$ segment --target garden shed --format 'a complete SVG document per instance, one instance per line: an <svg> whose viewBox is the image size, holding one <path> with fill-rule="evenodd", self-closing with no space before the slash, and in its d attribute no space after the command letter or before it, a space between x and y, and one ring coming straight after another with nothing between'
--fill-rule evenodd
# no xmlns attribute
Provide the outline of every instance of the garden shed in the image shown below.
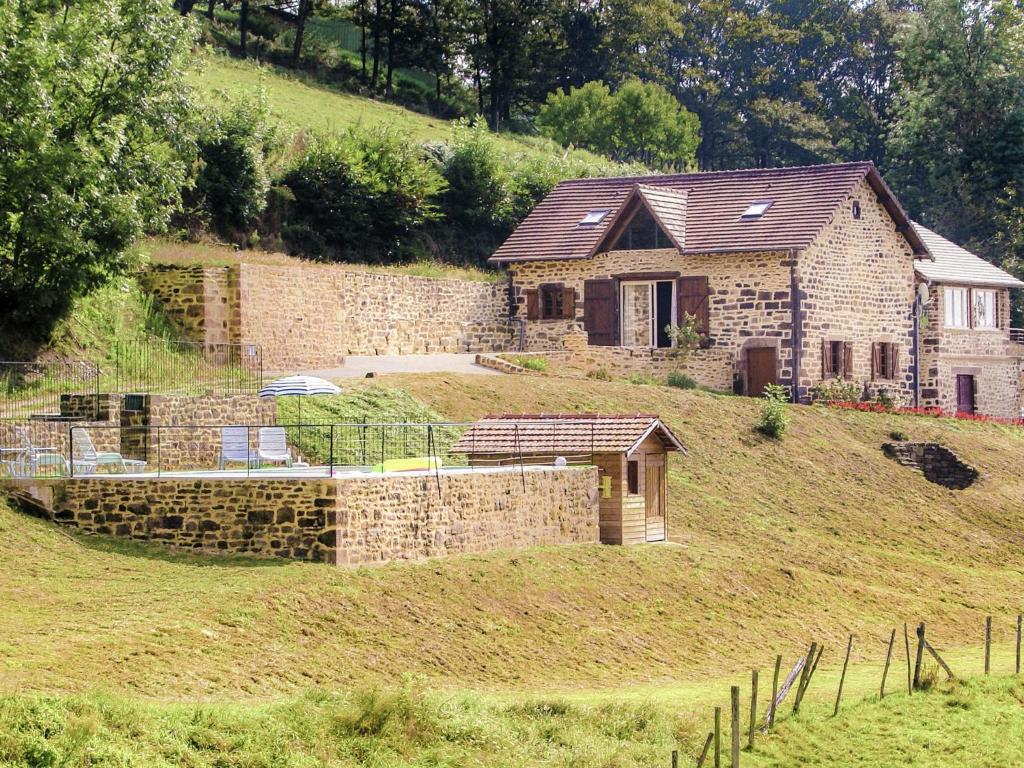
<svg viewBox="0 0 1024 768"><path fill-rule="evenodd" d="M596 465L599 469L600 541L610 544L628 544L662 541L667 538L666 514L668 453L686 451L681 442L656 414L615 415L595 414L503 414L488 416L474 423L451 448L451 452L465 454L472 466L559 463Z"/></svg>

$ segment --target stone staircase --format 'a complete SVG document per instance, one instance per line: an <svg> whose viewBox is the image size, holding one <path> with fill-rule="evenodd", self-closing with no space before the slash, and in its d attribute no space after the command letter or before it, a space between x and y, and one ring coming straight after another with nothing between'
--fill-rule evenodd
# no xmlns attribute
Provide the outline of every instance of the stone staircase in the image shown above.
<svg viewBox="0 0 1024 768"><path fill-rule="evenodd" d="M977 469L965 463L951 450L937 443L907 442L886 442L882 447L883 452L903 466L921 471L927 480L954 490L962 490L973 484L980 477Z"/></svg>

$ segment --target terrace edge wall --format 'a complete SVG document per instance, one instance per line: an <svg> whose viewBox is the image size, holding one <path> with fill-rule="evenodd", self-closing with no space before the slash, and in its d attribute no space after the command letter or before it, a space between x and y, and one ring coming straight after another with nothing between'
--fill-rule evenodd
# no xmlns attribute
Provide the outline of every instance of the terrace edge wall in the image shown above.
<svg viewBox="0 0 1024 768"><path fill-rule="evenodd" d="M142 479L110 477L30 481L23 484L51 510L52 521L89 533L152 541L180 549L220 554L270 556L354 566L532 546L598 542L597 468L528 467L523 472L507 470L441 473L439 496L436 476L426 473L339 478L174 478Z"/></svg>

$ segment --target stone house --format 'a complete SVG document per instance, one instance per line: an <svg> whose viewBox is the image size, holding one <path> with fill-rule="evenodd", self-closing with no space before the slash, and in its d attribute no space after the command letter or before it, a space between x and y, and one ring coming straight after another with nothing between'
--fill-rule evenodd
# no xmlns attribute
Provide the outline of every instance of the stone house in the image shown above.
<svg viewBox="0 0 1024 768"><path fill-rule="evenodd" d="M679 366L668 327L692 315L702 336L701 346L687 357L682 369L704 386L757 395L770 383L789 385L794 400L805 400L817 383L833 379L854 381L873 391L885 390L896 402L909 405L919 401L916 300L917 266L933 262L932 252L872 163L846 163L805 167L575 180L560 183L528 216L490 259L508 268L515 337L520 350L564 357L581 367L621 374L639 370L660 375Z"/></svg>
<svg viewBox="0 0 1024 768"><path fill-rule="evenodd" d="M1010 290L1024 287L1024 283L986 261L916 223L915 229L934 257L934 261L919 261L916 271L920 287L919 317L920 365L920 404L925 407L937 407L946 412L973 413L1012 419L1021 418L1022 366L1024 362L1024 333L1010 329Z"/></svg>

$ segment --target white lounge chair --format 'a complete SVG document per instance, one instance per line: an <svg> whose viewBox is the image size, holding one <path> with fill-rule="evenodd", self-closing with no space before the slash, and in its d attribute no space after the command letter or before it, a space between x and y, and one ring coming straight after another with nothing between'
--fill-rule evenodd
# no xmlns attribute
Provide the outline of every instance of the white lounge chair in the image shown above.
<svg viewBox="0 0 1024 768"><path fill-rule="evenodd" d="M38 446L34 444L28 430L24 427L17 427L16 431L21 442L21 451L15 462L16 469L14 473L16 476L31 477L39 476L46 469L51 468L56 468L59 475L68 472L68 462L58 448L50 446Z"/></svg>
<svg viewBox="0 0 1024 768"><path fill-rule="evenodd" d="M261 461L276 462L283 462L287 468L292 466L292 457L288 447L285 429L281 427L261 427L259 431L258 456Z"/></svg>
<svg viewBox="0 0 1024 768"><path fill-rule="evenodd" d="M242 426L221 427L221 446L219 468L223 471L228 463L244 463L250 468L255 468L259 466L260 457L258 452L249 450L249 428Z"/></svg>
<svg viewBox="0 0 1024 768"><path fill-rule="evenodd" d="M97 451L90 435L86 429L80 428L72 428L72 461L75 474L90 474L103 466L119 468L123 472L127 472L129 462L118 452L101 452ZM143 462L130 461L134 468Z"/></svg>

